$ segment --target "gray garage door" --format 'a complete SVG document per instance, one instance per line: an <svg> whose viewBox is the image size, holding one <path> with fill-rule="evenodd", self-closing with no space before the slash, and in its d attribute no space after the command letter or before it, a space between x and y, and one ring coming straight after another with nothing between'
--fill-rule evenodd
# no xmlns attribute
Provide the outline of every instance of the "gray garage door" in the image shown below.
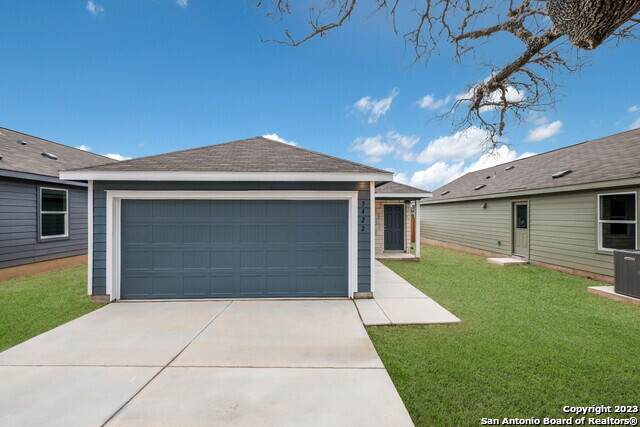
<svg viewBox="0 0 640 427"><path fill-rule="evenodd" d="M121 299L177 298L280 297L328 297L348 295L348 201L234 201L212 200L123 200L121 220Z"/></svg>

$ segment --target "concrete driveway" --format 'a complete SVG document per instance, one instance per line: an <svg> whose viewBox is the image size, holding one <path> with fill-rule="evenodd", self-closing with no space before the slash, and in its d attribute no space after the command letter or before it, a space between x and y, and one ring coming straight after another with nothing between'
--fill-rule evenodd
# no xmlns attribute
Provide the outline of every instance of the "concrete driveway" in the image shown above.
<svg viewBox="0 0 640 427"><path fill-rule="evenodd" d="M0 425L20 426L47 425L82 426L105 425L250 425L297 426L301 425L396 426L412 425L411 419L369 339L353 302L348 300L298 300L294 301L226 301L118 303L109 305L32 339L0 354Z"/></svg>

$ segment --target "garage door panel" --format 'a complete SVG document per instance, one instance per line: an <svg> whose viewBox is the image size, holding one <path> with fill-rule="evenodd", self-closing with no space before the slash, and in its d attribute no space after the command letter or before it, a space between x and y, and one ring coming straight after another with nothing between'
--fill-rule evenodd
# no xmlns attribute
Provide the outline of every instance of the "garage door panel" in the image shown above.
<svg viewBox="0 0 640 427"><path fill-rule="evenodd" d="M177 225L164 225L160 226L152 226L152 239L151 243L158 244L174 244L182 242L182 237L181 228Z"/></svg>
<svg viewBox="0 0 640 427"><path fill-rule="evenodd" d="M218 276L210 277L211 289L211 295L214 297L232 297L238 294L238 277L230 276Z"/></svg>
<svg viewBox="0 0 640 427"><path fill-rule="evenodd" d="M285 275L271 275L266 277L266 291L269 296L286 296L290 295L295 294L296 290L294 277L289 276Z"/></svg>
<svg viewBox="0 0 640 427"><path fill-rule="evenodd" d="M188 297L205 297L211 294L211 278L208 276L187 276L183 278L183 283L184 295Z"/></svg>
<svg viewBox="0 0 640 427"><path fill-rule="evenodd" d="M237 267L236 258L237 254L229 250L220 249L222 250L210 250L210 268L213 270L224 270L233 269Z"/></svg>
<svg viewBox="0 0 640 427"><path fill-rule="evenodd" d="M280 269L284 269L291 268L291 264L290 260L292 255L289 250L271 250L266 252L266 265L269 270Z"/></svg>
<svg viewBox="0 0 640 427"><path fill-rule="evenodd" d="M122 243L125 244L144 244L151 243L152 241L151 227L144 225L128 225L123 227L122 236L123 236Z"/></svg>
<svg viewBox="0 0 640 427"><path fill-rule="evenodd" d="M240 277L240 294L249 296L258 295L264 294L266 286L266 278L261 275L244 275Z"/></svg>
<svg viewBox="0 0 640 427"><path fill-rule="evenodd" d="M266 225L240 225L240 243L246 244L249 243L259 243L263 244L266 243Z"/></svg>
<svg viewBox="0 0 640 427"><path fill-rule="evenodd" d="M187 251L183 253L183 266L185 270L206 270L210 269L210 253L207 251Z"/></svg>
<svg viewBox="0 0 640 427"><path fill-rule="evenodd" d="M211 208L210 204L201 203L197 200L185 200L183 203L183 218L191 220L199 220L197 219L207 220L212 217Z"/></svg>
<svg viewBox="0 0 640 427"><path fill-rule="evenodd" d="M124 200L122 204L122 258L121 297L125 299L166 298L346 296L348 292L348 203L344 201L237 201L197 200Z"/></svg>
<svg viewBox="0 0 640 427"><path fill-rule="evenodd" d="M240 250L240 269L260 269L262 270L266 268L266 259L264 251L248 250Z"/></svg>

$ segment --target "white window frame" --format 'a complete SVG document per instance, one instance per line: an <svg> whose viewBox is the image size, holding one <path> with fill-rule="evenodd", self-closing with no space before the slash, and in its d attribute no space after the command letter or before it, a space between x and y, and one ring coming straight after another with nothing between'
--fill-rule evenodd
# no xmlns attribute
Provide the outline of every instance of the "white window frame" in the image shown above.
<svg viewBox="0 0 640 427"><path fill-rule="evenodd" d="M599 193L597 196L597 242L599 251L612 252L617 249L611 248L604 248L602 242L603 238L602 233L602 224L606 223L617 224L635 224L635 248L638 249L638 198L637 191L628 191L626 192L604 193ZM630 194L634 195L634 205L635 219L634 221L622 220L601 220L601 197L605 196L626 195L630 195Z"/></svg>
<svg viewBox="0 0 640 427"><path fill-rule="evenodd" d="M69 193L67 189L51 187L39 187L38 196L38 236L40 241L68 238L69 236ZM42 219L43 214L64 214L65 222L64 220L65 233L60 235L43 236ZM42 190L65 191L65 211L44 211L42 208L43 205L42 200Z"/></svg>
<svg viewBox="0 0 640 427"><path fill-rule="evenodd" d="M120 298L121 264L121 203L122 199L147 200L172 200L176 199L199 200L347 200L349 205L348 212L348 294L351 298L358 289L358 191L209 191L150 191L128 190L106 190L106 292L112 301ZM374 263L369 267L374 270Z"/></svg>

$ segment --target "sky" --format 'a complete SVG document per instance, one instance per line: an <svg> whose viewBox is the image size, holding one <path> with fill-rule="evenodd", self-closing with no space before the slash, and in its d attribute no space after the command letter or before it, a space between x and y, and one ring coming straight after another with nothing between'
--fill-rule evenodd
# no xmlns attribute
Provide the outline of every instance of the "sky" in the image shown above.
<svg viewBox="0 0 640 427"><path fill-rule="evenodd" d="M307 14L292 15L284 24L268 19L253 1L169 0L31 0L18 2L0 1L1 24L0 29L0 126L121 159L150 155L263 135L314 150L396 172L395 179L430 191L466 172L538 153L640 127L640 42L601 47L591 55L591 65L577 74L563 77L556 109L528 117L526 122L508 129L504 146L489 155L478 146L485 134L479 129L455 130L449 121L436 118L468 84L484 79L487 72L472 66L453 63L446 50L426 64L412 64L412 57L384 14L358 13L346 26L296 48L260 41L280 37L285 26L296 34L303 34ZM505 61L518 45L501 38L492 42L493 61Z"/></svg>

